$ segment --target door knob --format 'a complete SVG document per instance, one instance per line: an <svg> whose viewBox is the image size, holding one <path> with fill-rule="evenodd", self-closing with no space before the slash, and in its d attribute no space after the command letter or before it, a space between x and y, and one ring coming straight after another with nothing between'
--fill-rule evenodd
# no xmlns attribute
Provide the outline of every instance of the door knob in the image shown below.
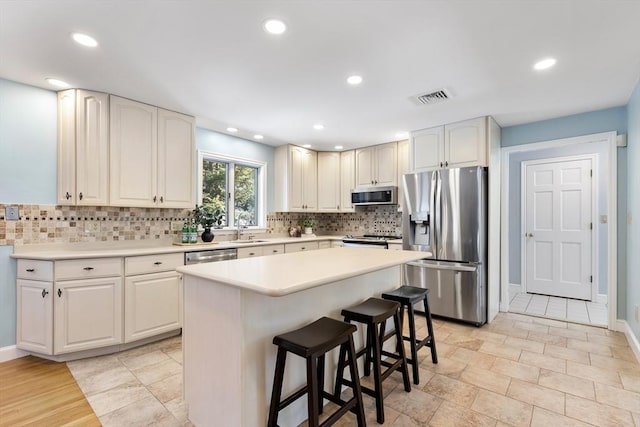
<svg viewBox="0 0 640 427"><path fill-rule="evenodd" d="M533 233L529 233L528 232L527 237L534 237Z"/></svg>

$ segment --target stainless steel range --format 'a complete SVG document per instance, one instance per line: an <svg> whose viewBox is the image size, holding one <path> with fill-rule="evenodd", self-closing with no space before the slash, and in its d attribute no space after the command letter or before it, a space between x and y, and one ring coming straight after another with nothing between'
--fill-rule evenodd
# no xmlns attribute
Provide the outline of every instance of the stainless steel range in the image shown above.
<svg viewBox="0 0 640 427"><path fill-rule="evenodd" d="M366 234L362 236L354 236L348 235L343 238L343 247L365 247L379 249L388 249L388 241L393 240L402 239L402 236L384 235L380 235Z"/></svg>

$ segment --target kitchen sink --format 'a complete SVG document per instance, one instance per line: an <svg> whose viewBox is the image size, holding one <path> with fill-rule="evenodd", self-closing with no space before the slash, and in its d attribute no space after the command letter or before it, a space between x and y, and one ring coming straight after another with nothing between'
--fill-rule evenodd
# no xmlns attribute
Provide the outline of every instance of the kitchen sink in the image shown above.
<svg viewBox="0 0 640 427"><path fill-rule="evenodd" d="M230 243L247 244L252 243L256 243L267 242L267 240L253 239L249 239L245 240L235 240L228 242Z"/></svg>

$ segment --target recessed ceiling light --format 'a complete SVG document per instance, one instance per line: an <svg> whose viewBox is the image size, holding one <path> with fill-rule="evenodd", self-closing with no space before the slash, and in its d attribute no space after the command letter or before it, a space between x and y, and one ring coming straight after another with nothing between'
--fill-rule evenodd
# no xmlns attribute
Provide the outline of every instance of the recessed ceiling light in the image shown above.
<svg viewBox="0 0 640 427"><path fill-rule="evenodd" d="M324 128L325 127L321 124L314 124L313 127L315 130L323 130Z"/></svg>
<svg viewBox="0 0 640 427"><path fill-rule="evenodd" d="M95 47L99 44L98 43L94 38L85 34L79 33L74 33L70 36L72 36L73 40L79 44L80 44L87 47Z"/></svg>
<svg viewBox="0 0 640 427"><path fill-rule="evenodd" d="M336 145L334 148L338 150L344 149L343 148L343 146L341 145Z"/></svg>
<svg viewBox="0 0 640 427"><path fill-rule="evenodd" d="M363 79L361 76L357 75L352 75L347 78L347 82L351 85L357 85L361 83L362 83Z"/></svg>
<svg viewBox="0 0 640 427"><path fill-rule="evenodd" d="M255 134L254 137L254 139L258 140L262 140L264 138L263 135L257 134Z"/></svg>
<svg viewBox="0 0 640 427"><path fill-rule="evenodd" d="M553 67L556 63L557 62L555 58L546 58L535 63L534 68L536 70L542 70L547 69Z"/></svg>
<svg viewBox="0 0 640 427"><path fill-rule="evenodd" d="M263 23L263 27L266 32L277 35L284 33L286 30L286 24L282 21L278 19L268 19Z"/></svg>
<svg viewBox="0 0 640 427"><path fill-rule="evenodd" d="M52 78L46 78L45 80L50 84L54 86L64 88L68 88L70 85L68 83L58 79Z"/></svg>
<svg viewBox="0 0 640 427"><path fill-rule="evenodd" d="M238 131L238 129L233 127L228 127L226 130L229 132L234 133Z"/></svg>
<svg viewBox="0 0 640 427"><path fill-rule="evenodd" d="M301 146L304 148L311 148L311 145L309 144L305 144Z"/></svg>
<svg viewBox="0 0 640 427"><path fill-rule="evenodd" d="M396 138L406 138L408 137L408 133L403 131L404 132L399 132L395 134Z"/></svg>

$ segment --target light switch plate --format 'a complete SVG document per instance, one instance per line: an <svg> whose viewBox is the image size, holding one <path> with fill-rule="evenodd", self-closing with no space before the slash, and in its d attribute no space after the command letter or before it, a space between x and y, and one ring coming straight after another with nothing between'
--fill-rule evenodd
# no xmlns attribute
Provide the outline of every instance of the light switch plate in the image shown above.
<svg viewBox="0 0 640 427"><path fill-rule="evenodd" d="M7 206L5 209L5 219L8 220L18 220L19 218L19 208L16 206Z"/></svg>
<svg viewBox="0 0 640 427"><path fill-rule="evenodd" d="M98 233L100 230L100 225L99 221L85 220L84 223L84 232L90 234Z"/></svg>
<svg viewBox="0 0 640 427"><path fill-rule="evenodd" d="M600 223L605 224L608 222L608 216L606 215L600 215Z"/></svg>

